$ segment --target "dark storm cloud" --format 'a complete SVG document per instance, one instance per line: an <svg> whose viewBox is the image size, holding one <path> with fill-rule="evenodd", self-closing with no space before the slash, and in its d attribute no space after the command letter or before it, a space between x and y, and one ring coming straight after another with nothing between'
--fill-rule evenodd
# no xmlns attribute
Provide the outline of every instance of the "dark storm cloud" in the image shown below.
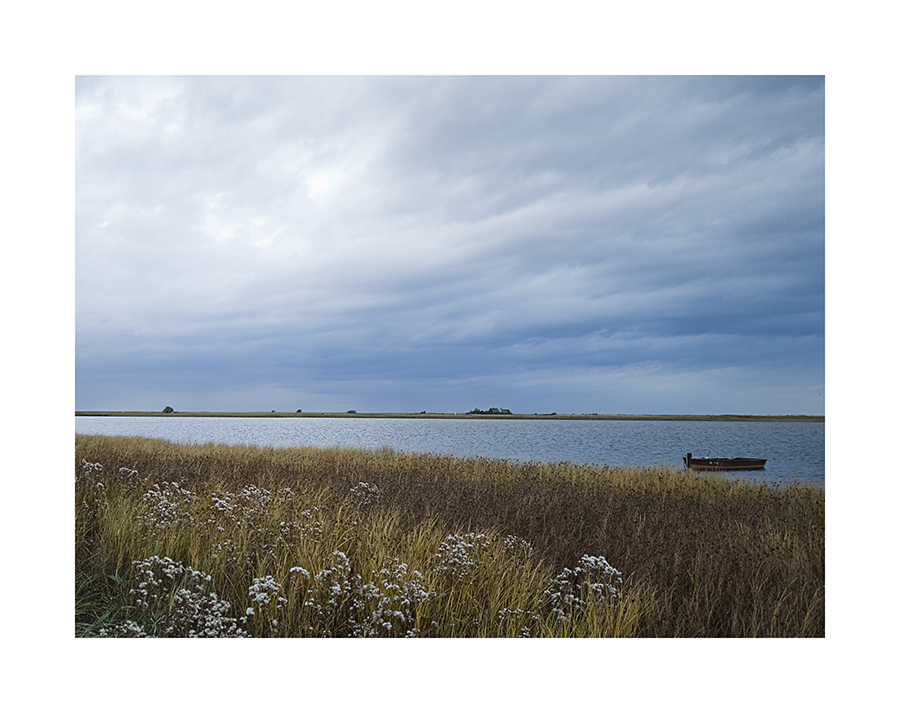
<svg viewBox="0 0 900 713"><path fill-rule="evenodd" d="M181 394L180 408L274 408L328 408L462 410L504 399L513 410L823 412L824 354L824 82L821 78L757 77L135 78L79 78L76 93L76 395L78 408L132 408L129 392L160 401Z"/></svg>

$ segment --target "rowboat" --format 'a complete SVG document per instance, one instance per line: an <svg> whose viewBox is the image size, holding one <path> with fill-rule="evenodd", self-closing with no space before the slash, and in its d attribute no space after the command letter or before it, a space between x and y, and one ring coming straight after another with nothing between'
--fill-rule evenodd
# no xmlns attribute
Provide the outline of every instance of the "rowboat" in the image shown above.
<svg viewBox="0 0 900 713"><path fill-rule="evenodd" d="M690 452L683 458L685 467L696 471L705 470L730 471L749 470L763 470L767 459L747 458L742 457L734 458L693 458Z"/></svg>

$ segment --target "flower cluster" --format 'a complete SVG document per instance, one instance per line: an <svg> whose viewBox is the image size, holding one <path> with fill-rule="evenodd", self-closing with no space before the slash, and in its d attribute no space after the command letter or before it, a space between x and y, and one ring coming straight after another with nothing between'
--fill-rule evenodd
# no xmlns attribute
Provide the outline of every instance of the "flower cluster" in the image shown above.
<svg viewBox="0 0 900 713"><path fill-rule="evenodd" d="M103 469L102 464L89 462L82 458L82 473L76 476L76 492L80 493L82 497L81 506L84 516L90 521L96 520L107 504L107 498L105 486L101 480Z"/></svg>
<svg viewBox="0 0 900 713"><path fill-rule="evenodd" d="M518 638L530 638L530 631L527 625L520 625L522 620L530 616L535 620L539 617L533 617L531 611L518 608L515 609L503 608L498 611L497 616L499 621L504 622L510 621L515 623L519 629Z"/></svg>
<svg viewBox="0 0 900 713"><path fill-rule="evenodd" d="M209 591L210 575L167 558L152 556L146 560L133 563L138 584L128 594L134 598L134 605L143 615L149 615L155 629L154 635L163 637L212 638L246 638L248 633L238 625L245 621L226 616L232 605L219 599L215 593ZM126 636L135 635L143 629L133 622L127 621L112 631L114 635Z"/></svg>
<svg viewBox="0 0 900 713"><path fill-rule="evenodd" d="M234 497L244 526L250 528L259 528L268 515L270 506L274 499L270 491L251 484L241 489Z"/></svg>
<svg viewBox="0 0 900 713"><path fill-rule="evenodd" d="M325 527L321 517L321 512L319 506L301 511L300 516L300 521L280 521L279 526L279 533L278 540L288 546L294 546L304 541L319 542Z"/></svg>
<svg viewBox="0 0 900 713"><path fill-rule="evenodd" d="M550 586L544 593L543 603L549 608L551 620L560 621L567 621L575 611L582 609L591 601L599 605L606 599L615 599L618 595L617 587L622 585L622 574L609 564L604 557L584 555L574 569L564 568L562 572L553 579Z"/></svg>
<svg viewBox="0 0 900 713"><path fill-rule="evenodd" d="M350 490L350 501L361 507L370 505L378 500L379 496L379 490L376 484L372 483L359 482L359 484Z"/></svg>
<svg viewBox="0 0 900 713"><path fill-rule="evenodd" d="M361 605L354 592L361 587L361 576L357 573L353 573L349 558L342 551L334 551L332 555L333 561L332 566L317 573L306 594L304 606L309 607L316 622L315 626L310 626L310 632L323 636L352 636L355 632L355 620ZM301 568L296 568L302 574L307 572Z"/></svg>
<svg viewBox="0 0 900 713"><path fill-rule="evenodd" d="M186 489L180 487L178 482L164 482L160 484L154 484L142 498L148 507L143 520L155 530L164 530L172 528L178 525L191 525L195 521L188 508L194 499L193 494Z"/></svg>
<svg viewBox="0 0 900 713"><path fill-rule="evenodd" d="M574 569L564 568L560 574L553 578L538 604L539 613L528 610L504 608L499 610L497 614L498 620L518 629L520 638L527 638L531 636L527 622L538 623L545 618L541 615L546 612L548 624L568 622L576 612L583 611L591 604L599 606L618 597L618 587L622 582L622 574L610 565L604 557L584 555Z"/></svg>
<svg viewBox="0 0 900 713"><path fill-rule="evenodd" d="M147 634L139 623L130 620L125 620L124 622L108 627L101 627L98 632L98 637L103 638L147 638Z"/></svg>
<svg viewBox="0 0 900 713"><path fill-rule="evenodd" d="M226 491L214 491L211 495L211 516L208 522L212 524L218 523L221 518L240 525L245 529L261 529L271 515L273 504L283 504L295 496L290 488L284 487L274 494L268 490L252 484L243 488L237 493Z"/></svg>
<svg viewBox="0 0 900 713"><path fill-rule="evenodd" d="M277 544L271 537L269 530L274 507L294 497L290 488L284 488L274 494L268 490L254 485L248 485L236 493L225 491L213 491L210 496L210 503L206 523L210 537L213 557L232 563L239 563L251 568L259 561L270 559L274 556ZM240 531L249 540L249 546L239 547L229 538L225 537L226 533ZM239 548L244 552L243 560L235 555Z"/></svg>
<svg viewBox="0 0 900 713"><path fill-rule="evenodd" d="M280 596L281 587L270 574L260 578L254 578L253 582L248 591L252 605L246 609L246 617L268 614L274 614L274 618L268 620L274 630L278 625L278 613L287 601L284 597ZM274 602L274 612L272 606Z"/></svg>
<svg viewBox="0 0 900 713"><path fill-rule="evenodd" d="M281 588L271 575L267 575L262 578L254 578L253 583L249 589L248 594L253 602L257 603L263 607L267 607L271 602L275 601L279 609L286 600L282 597L278 596Z"/></svg>
<svg viewBox="0 0 900 713"><path fill-rule="evenodd" d="M443 540L434 558L438 563L436 569L437 574L452 582L459 582L469 577L476 566L475 554L485 549L490 543L485 534L468 533L464 535L450 535Z"/></svg>
<svg viewBox="0 0 900 713"><path fill-rule="evenodd" d="M376 577L376 581L365 584L361 589L361 596L364 601L365 613L360 619L357 625L355 635L365 637L400 635L411 639L421 633L416 624L416 607L435 595L422 584L423 575L416 570L408 573L408 566L395 558L390 562L385 563Z"/></svg>
<svg viewBox="0 0 900 713"><path fill-rule="evenodd" d="M120 481L123 483L125 492L130 494L134 492L145 485L147 478L140 476L137 470L125 467L120 467L118 470Z"/></svg>
<svg viewBox="0 0 900 713"><path fill-rule="evenodd" d="M99 463L92 463L83 458L81 462L82 466L82 470L81 477L89 481L96 481L102 473L104 467ZM77 483L78 477L77 476L76 481Z"/></svg>
<svg viewBox="0 0 900 713"><path fill-rule="evenodd" d="M361 574L353 572L350 560L343 552L334 551L332 566L311 577L305 569L298 567L291 568L291 573L300 575L310 581L303 604L311 610L314 622L309 631L320 636L377 637L417 637L421 632L417 625L416 607L436 595L424 586L422 573L414 570L410 573L408 565L395 558L384 563L379 572L374 572L371 580L364 583Z"/></svg>
<svg viewBox="0 0 900 713"><path fill-rule="evenodd" d="M506 551L514 555L522 557L528 557L532 555L534 551L532 545L526 540L520 537L513 535L506 535L501 542Z"/></svg>

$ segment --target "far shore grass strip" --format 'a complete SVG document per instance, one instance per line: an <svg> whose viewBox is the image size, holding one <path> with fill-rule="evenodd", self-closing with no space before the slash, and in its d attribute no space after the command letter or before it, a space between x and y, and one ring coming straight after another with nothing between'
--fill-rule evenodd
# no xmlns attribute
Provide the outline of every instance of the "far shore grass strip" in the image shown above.
<svg viewBox="0 0 900 713"><path fill-rule="evenodd" d="M253 418L398 418L415 419L534 420L611 420L634 421L707 421L811 422L825 422L825 416L793 415L738 415L734 414L712 415L680 415L584 414L545 414L433 413L429 412L411 413L307 412L175 412L121 411L106 410L102 411L75 411L75 417L151 417L174 418L180 417Z"/></svg>
<svg viewBox="0 0 900 713"><path fill-rule="evenodd" d="M822 488L800 484L777 486L664 467L618 468L413 454L381 449L189 445L139 437L75 435L75 635L79 637L401 637L406 638L531 637L825 637L825 494Z"/></svg>

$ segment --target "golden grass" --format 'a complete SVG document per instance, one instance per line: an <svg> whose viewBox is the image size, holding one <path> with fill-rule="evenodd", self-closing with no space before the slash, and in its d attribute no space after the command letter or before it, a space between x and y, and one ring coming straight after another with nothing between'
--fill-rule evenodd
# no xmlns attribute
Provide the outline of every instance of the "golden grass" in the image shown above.
<svg viewBox="0 0 900 713"><path fill-rule="evenodd" d="M162 611L139 611L134 595L140 563L159 556L210 576L204 590L184 588L194 603L213 592L231 604L230 616L240 630L254 636L323 636L376 635L461 636L824 637L824 490L795 484L780 488L665 468L613 468L452 457L363 450L206 445L186 446L152 439L77 435L76 440L76 632L81 636L130 631L112 626L130 620L145 633L166 635ZM604 558L624 579L615 597L604 586L615 585L579 565L585 555ZM565 589L571 579L574 604L560 616L549 603L553 587ZM180 585L173 579L166 597L171 615ZM249 593L264 582L276 588L279 596ZM446 563L459 555L464 574ZM102 471L83 467L83 462L103 464ZM168 635L188 635L172 625Z"/></svg>

